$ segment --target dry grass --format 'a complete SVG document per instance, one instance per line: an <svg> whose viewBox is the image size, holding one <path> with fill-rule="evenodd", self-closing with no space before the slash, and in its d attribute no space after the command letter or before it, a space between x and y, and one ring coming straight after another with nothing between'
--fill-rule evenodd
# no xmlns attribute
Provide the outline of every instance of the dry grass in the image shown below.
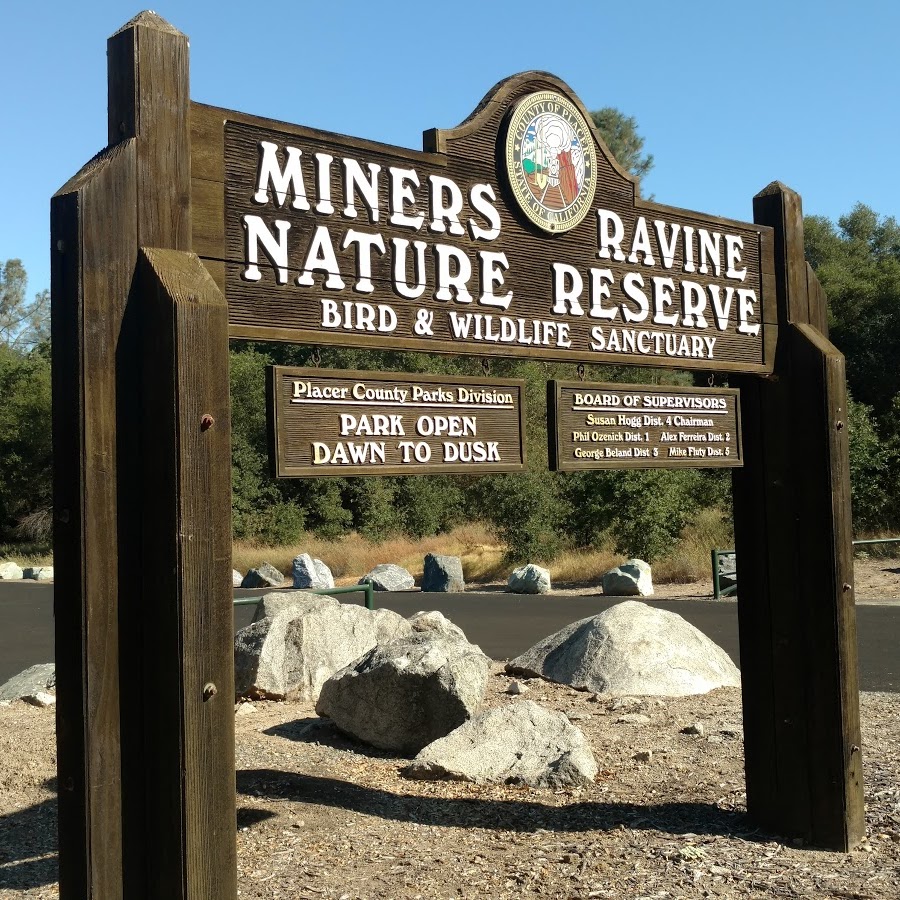
<svg viewBox="0 0 900 900"><path fill-rule="evenodd" d="M711 549L733 549L734 545L733 525L731 520L725 518L719 509L707 509L701 511L691 523L686 526L681 535L681 539L670 554L653 563L653 581L660 583L690 583L710 576L711 568Z"/></svg>
<svg viewBox="0 0 900 900"><path fill-rule="evenodd" d="M373 543L354 533L333 542L310 536L294 546L272 547L245 542L236 542L233 549L233 566L242 573L267 561L289 575L293 557L304 552L321 559L332 569L337 585L356 583L360 577L380 563L393 562L403 566L418 579L422 574L425 555L430 552L461 557L466 582L474 584L505 581L513 567L503 559L505 548L484 524L474 523L459 527L447 533L418 540L399 536L380 543ZM730 522L717 510L704 510L683 532L682 539L669 555L653 563L653 576L656 583L690 583L710 576L710 549L733 547L733 534ZM562 552L547 565L554 583L567 584L597 583L602 574L625 560L608 548Z"/></svg>
<svg viewBox="0 0 900 900"><path fill-rule="evenodd" d="M422 574L425 554L432 553L453 555L461 558L466 579L473 582L490 581L502 577L505 570L502 559L504 547L498 543L486 526L479 524L468 524L446 533L417 540L400 535L379 543L371 542L357 534L351 534L335 541L326 541L310 535L294 546L271 547L245 542L236 542L233 548L233 564L241 573L266 561L286 573L291 572L291 561L296 555L305 552L324 561L332 571L337 584L355 584L362 575L381 563L392 562L402 566L417 578Z"/></svg>
<svg viewBox="0 0 900 900"><path fill-rule="evenodd" d="M53 565L53 557L51 548L45 544L9 543L11 544L0 544L0 562L13 561L22 568Z"/></svg>

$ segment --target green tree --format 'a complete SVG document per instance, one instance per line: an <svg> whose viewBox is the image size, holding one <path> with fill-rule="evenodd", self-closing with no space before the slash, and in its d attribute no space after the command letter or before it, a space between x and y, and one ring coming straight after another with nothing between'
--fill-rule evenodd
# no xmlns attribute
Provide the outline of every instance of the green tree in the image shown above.
<svg viewBox="0 0 900 900"><path fill-rule="evenodd" d="M815 216L805 218L806 257L815 270L829 300L831 338L846 356L848 381L852 393L859 402L872 407L876 416L886 414L900 389L900 295L900 226L893 217L881 217L864 204L857 204L849 214L841 217L836 226L827 218Z"/></svg>
<svg viewBox="0 0 900 900"><path fill-rule="evenodd" d="M0 342L0 535L12 537L14 531L28 516L48 510L52 502L52 460L50 364L49 347L45 344L26 354Z"/></svg>
<svg viewBox="0 0 900 900"><path fill-rule="evenodd" d="M605 142L620 166L637 178L639 187L643 178L653 167L654 159L652 154L644 154L644 139L639 133L636 119L613 107L604 108L590 112L591 119L603 137Z"/></svg>
<svg viewBox="0 0 900 900"><path fill-rule="evenodd" d="M27 272L19 259L11 259L0 265L0 344L22 351L30 350L49 338L50 295L48 289L41 292L30 301L26 298L27 286Z"/></svg>
<svg viewBox="0 0 900 900"><path fill-rule="evenodd" d="M849 407L851 481L855 529L896 529L900 524L900 368L896 363L900 355L900 226L893 217L883 217L864 204L857 204L848 214L839 218L836 224L824 217L810 215L804 222L807 259L816 272L828 298L830 337L845 355L849 389L855 401Z"/></svg>

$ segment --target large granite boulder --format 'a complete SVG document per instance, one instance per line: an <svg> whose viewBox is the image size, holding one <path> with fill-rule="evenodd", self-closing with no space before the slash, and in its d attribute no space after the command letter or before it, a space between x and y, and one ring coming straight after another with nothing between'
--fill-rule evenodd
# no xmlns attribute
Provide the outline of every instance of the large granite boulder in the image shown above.
<svg viewBox="0 0 900 900"><path fill-rule="evenodd" d="M429 553L424 557L424 568L421 589L426 592L465 592L465 583L461 561L459 557L447 555L441 555Z"/></svg>
<svg viewBox="0 0 900 900"><path fill-rule="evenodd" d="M316 707L317 714L329 717L340 730L372 746L411 756L435 740L448 734L472 716L484 698L491 661L475 646L454 637L424 633L419 633L375 647L355 662L335 674L323 684Z"/></svg>
<svg viewBox="0 0 900 900"><path fill-rule="evenodd" d="M23 577L23 569L12 561L0 561L0 580L21 580Z"/></svg>
<svg viewBox="0 0 900 900"><path fill-rule="evenodd" d="M300 589L331 589L335 587L335 583L331 570L322 560L311 557L309 553L303 553L294 558L292 562L292 569L293 587Z"/></svg>
<svg viewBox="0 0 900 900"><path fill-rule="evenodd" d="M620 695L646 695L677 696L705 693L715 688L740 685L740 673L726 652L676 613L652 608L638 601L624 601L595 616L577 621L544 639L505 666L509 674L537 676L582 690Z"/></svg>
<svg viewBox="0 0 900 900"><path fill-rule="evenodd" d="M649 564L639 559L630 559L619 566L605 573L601 578L601 586L604 594L610 596L649 596L654 593L651 568Z"/></svg>
<svg viewBox="0 0 900 900"><path fill-rule="evenodd" d="M333 608L335 598L327 597L306 591L279 591L266 594L260 597L254 609L254 614L251 622L254 623L264 618L271 618L291 608L297 608L300 612L310 613L314 611Z"/></svg>
<svg viewBox="0 0 900 900"><path fill-rule="evenodd" d="M333 674L377 645L411 633L411 626L401 616L387 609L369 610L357 605L341 604L333 597L293 592L265 596L260 605L268 614L237 632L235 639L235 681L237 696L277 699L287 698L313 701L318 697L322 684Z"/></svg>
<svg viewBox="0 0 900 900"><path fill-rule="evenodd" d="M448 619L439 611L419 611L407 619L414 632L427 633L436 633L466 641L466 636L461 628Z"/></svg>
<svg viewBox="0 0 900 900"><path fill-rule="evenodd" d="M53 663L34 665L14 676L0 686L0 702L16 700L36 695L49 690L55 688L55 667Z"/></svg>
<svg viewBox="0 0 900 900"><path fill-rule="evenodd" d="M548 570L534 564L528 564L514 570L508 578L507 591L513 593L536 594L548 593L551 589L551 583L550 574Z"/></svg>
<svg viewBox="0 0 900 900"><path fill-rule="evenodd" d="M241 587L243 583L244 576L237 570L233 568L232 575L232 587Z"/></svg>
<svg viewBox="0 0 900 900"><path fill-rule="evenodd" d="M405 772L407 776L420 779L447 779L483 783L523 784L534 787L562 787L583 786L592 782L599 769L584 734L561 713L546 709L529 700L521 700L478 714L446 736L433 742L421 750Z"/></svg>
<svg viewBox="0 0 900 900"><path fill-rule="evenodd" d="M413 577L407 570L396 564L387 563L378 565L367 574L360 578L358 584L371 584L375 591L402 591L412 589L415 584Z"/></svg>
<svg viewBox="0 0 900 900"><path fill-rule="evenodd" d="M250 569L244 578L241 587L246 588L275 587L280 587L285 580L282 572L272 565L268 563L264 563L257 568Z"/></svg>

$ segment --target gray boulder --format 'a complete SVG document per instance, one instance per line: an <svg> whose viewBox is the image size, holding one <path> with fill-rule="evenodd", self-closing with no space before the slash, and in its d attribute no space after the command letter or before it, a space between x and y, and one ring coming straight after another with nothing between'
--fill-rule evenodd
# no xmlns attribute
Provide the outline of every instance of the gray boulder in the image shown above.
<svg viewBox="0 0 900 900"><path fill-rule="evenodd" d="M22 570L22 578L40 581L46 581L53 580L54 576L54 570L52 566L40 566L36 567L27 567Z"/></svg>
<svg viewBox="0 0 900 900"><path fill-rule="evenodd" d="M34 665L14 676L0 686L0 702L16 700L55 688L55 667L53 663Z"/></svg>
<svg viewBox="0 0 900 900"><path fill-rule="evenodd" d="M318 697L322 684L333 674L378 644L411 633L411 627L400 615L385 609L371 611L356 605L340 604L335 597L293 593L266 595L257 609L271 613L238 631L235 637L235 682L237 697L293 698L312 702Z"/></svg>
<svg viewBox="0 0 900 900"><path fill-rule="evenodd" d="M457 638L434 634L420 633L375 647L351 665L336 673L323 685L316 707L317 714L329 717L340 730L366 743L382 749L413 755L435 740L448 734L472 716L484 697L491 662L477 647Z"/></svg>
<svg viewBox="0 0 900 900"><path fill-rule="evenodd" d="M4 561L0 563L0 580L21 580L23 577L23 569L14 562L12 561Z"/></svg>
<svg viewBox="0 0 900 900"><path fill-rule="evenodd" d="M421 589L428 592L465 592L465 583L461 561L459 557L447 555L441 555L429 553L424 557L424 568Z"/></svg>
<svg viewBox="0 0 900 900"><path fill-rule="evenodd" d="M414 632L423 633L436 633L466 641L466 636L462 630L440 612L436 611L419 611L407 619Z"/></svg>
<svg viewBox="0 0 900 900"><path fill-rule="evenodd" d="M582 690L608 694L676 696L705 693L719 687L740 685L740 673L726 652L677 614L652 608L638 601L624 601L595 616L577 621L544 639L507 665L506 671L514 675L537 676Z"/></svg>
<svg viewBox="0 0 900 900"><path fill-rule="evenodd" d="M257 568L250 569L240 585L244 588L275 587L280 587L284 581L284 575L275 567L268 563L264 563Z"/></svg>
<svg viewBox="0 0 900 900"><path fill-rule="evenodd" d="M513 593L538 594L548 593L551 589L551 581L549 571L534 564L528 564L514 570L509 577L507 591Z"/></svg>
<svg viewBox="0 0 900 900"><path fill-rule="evenodd" d="M244 576L237 570L233 568L232 577L232 587L241 587L242 585Z"/></svg>
<svg viewBox="0 0 900 900"><path fill-rule="evenodd" d="M641 559L630 559L621 565L605 573L601 578L601 585L604 594L610 596L651 596L654 592L650 565Z"/></svg>
<svg viewBox="0 0 900 900"><path fill-rule="evenodd" d="M334 579L331 570L322 560L312 558L308 553L303 553L293 559L292 566L293 587L301 589L331 589L335 587Z"/></svg>
<svg viewBox="0 0 900 900"><path fill-rule="evenodd" d="M561 713L546 709L529 700L519 700L477 715L448 734L425 747L405 771L406 776L421 779L448 779L479 783L524 784L533 787L570 787L591 784L598 771L597 763L584 735Z"/></svg>
<svg viewBox="0 0 900 900"><path fill-rule="evenodd" d="M415 583L411 574L399 565L387 563L378 565L359 580L359 584L370 583L375 591L400 591L412 589Z"/></svg>

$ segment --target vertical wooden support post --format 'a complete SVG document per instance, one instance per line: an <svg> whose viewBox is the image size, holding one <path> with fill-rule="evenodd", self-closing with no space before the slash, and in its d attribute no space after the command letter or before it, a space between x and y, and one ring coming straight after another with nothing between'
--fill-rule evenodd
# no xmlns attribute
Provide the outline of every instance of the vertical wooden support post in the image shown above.
<svg viewBox="0 0 900 900"><path fill-rule="evenodd" d="M191 254L188 39L153 13L142 13L109 39L109 147L56 194L51 207L52 239L55 557L59 577L55 593L58 682L58 762L60 805L60 889L62 898L182 898L214 900L236 896L230 497L230 443L227 316L224 300L197 258Z"/></svg>
<svg viewBox="0 0 900 900"><path fill-rule="evenodd" d="M767 379L741 376L745 467L734 471L735 530L739 569L739 611L748 812L758 823L782 835L800 837L813 845L847 851L864 835L847 432L847 404L843 357L819 330L828 322L821 288L809 279L804 254L800 196L775 182L754 198L755 222L773 227L779 334L774 375Z"/></svg>
<svg viewBox="0 0 900 900"><path fill-rule="evenodd" d="M122 896L122 818L119 698L117 416L117 352L137 253L135 169L135 143L132 139L105 151L60 189L51 202L52 373L54 476L54 563L57 575L54 591L55 652L57 679L57 745L60 895L64 898L101 898Z"/></svg>
<svg viewBox="0 0 900 900"><path fill-rule="evenodd" d="M145 852L147 896L160 899L232 900L236 895L233 626L231 571L230 432L227 307L220 292L196 255L175 251L142 248L138 269L141 311L143 370L142 439L148 451L141 472L143 487L143 630L145 747L142 759L131 762L141 766L147 780Z"/></svg>

